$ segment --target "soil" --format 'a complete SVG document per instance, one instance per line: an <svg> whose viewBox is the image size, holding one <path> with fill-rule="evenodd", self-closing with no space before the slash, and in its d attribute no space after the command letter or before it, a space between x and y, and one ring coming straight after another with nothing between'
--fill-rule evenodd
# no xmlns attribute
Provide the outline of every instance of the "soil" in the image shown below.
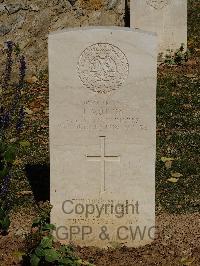
<svg viewBox="0 0 200 266"><path fill-rule="evenodd" d="M75 247L76 252L81 258L90 262L97 266L139 266L137 265L146 266L155 265L168 266L183 265L200 266L200 215L199 213L175 215L171 214L163 213L158 215L156 219L157 233L157 239L149 245L137 248L130 248L124 247L108 249L100 249L93 247ZM26 249L25 244L25 236L30 230L33 217L34 219L35 214L34 210L24 209L24 210L13 216L11 227L8 235L0 237L0 266L21 265L21 260L23 253ZM15 233L21 229L19 235Z"/></svg>

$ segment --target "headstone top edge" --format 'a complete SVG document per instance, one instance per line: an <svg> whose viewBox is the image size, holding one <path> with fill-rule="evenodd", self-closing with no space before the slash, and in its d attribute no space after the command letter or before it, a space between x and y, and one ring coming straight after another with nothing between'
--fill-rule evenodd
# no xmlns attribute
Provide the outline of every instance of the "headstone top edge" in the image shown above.
<svg viewBox="0 0 200 266"><path fill-rule="evenodd" d="M49 33L48 38L54 37L56 35L71 32L84 32L97 30L102 31L100 30L109 31L118 31L131 32L147 34L151 36L157 37L157 33L152 32L143 30L136 28L121 27L115 26L110 27L102 26L91 26L87 27L76 27L66 28L61 30L55 31Z"/></svg>

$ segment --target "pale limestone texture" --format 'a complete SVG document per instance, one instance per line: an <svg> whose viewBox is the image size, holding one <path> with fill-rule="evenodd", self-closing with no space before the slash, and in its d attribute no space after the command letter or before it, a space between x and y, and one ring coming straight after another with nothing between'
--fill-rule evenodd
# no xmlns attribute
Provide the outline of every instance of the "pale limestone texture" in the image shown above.
<svg viewBox="0 0 200 266"><path fill-rule="evenodd" d="M23 53L25 55L28 67L27 70L28 75L40 76L41 73L46 73L47 71L48 60L47 47L47 40L49 32L55 31L70 27L103 26L124 26L124 9L125 5L124 0L41 0L0 0L0 72L3 73L4 69L4 42L11 40L17 44L19 44L20 49Z"/></svg>
<svg viewBox="0 0 200 266"><path fill-rule="evenodd" d="M185 50L187 47L187 0L130 0L130 7L131 27L158 33L159 43L159 53L163 53L165 55L167 50L175 51L179 49L182 43L185 45Z"/></svg>
<svg viewBox="0 0 200 266"><path fill-rule="evenodd" d="M155 183L156 113L156 79L157 39L156 35L137 30L115 27L110 28L96 27L56 32L49 35L49 64L50 86L50 146L51 168L51 203L53 207L50 221L58 226L57 237L64 242L73 242L80 245L104 247L120 245L135 246L143 245L151 242L154 234L155 214ZM139 237L139 229L144 233L144 237Z"/></svg>

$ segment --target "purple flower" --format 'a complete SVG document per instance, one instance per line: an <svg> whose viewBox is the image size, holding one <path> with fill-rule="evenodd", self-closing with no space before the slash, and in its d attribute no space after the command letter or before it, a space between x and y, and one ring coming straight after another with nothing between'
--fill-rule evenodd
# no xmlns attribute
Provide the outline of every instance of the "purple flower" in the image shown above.
<svg viewBox="0 0 200 266"><path fill-rule="evenodd" d="M24 84L24 80L26 72L26 64L25 57L23 56L21 56L20 61L19 76L19 88L22 89Z"/></svg>
<svg viewBox="0 0 200 266"><path fill-rule="evenodd" d="M0 197L3 198L5 197L8 191L10 182L10 175L6 175L3 179L3 180L0 190Z"/></svg>
<svg viewBox="0 0 200 266"><path fill-rule="evenodd" d="M10 115L8 111L4 112L6 113L1 114L0 119L0 128L2 129L6 129L9 125L10 119Z"/></svg>

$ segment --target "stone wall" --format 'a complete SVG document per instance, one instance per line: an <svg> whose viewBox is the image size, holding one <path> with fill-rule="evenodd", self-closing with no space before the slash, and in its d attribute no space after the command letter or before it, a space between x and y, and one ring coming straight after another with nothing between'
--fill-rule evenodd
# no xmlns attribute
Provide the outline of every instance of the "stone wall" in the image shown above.
<svg viewBox="0 0 200 266"><path fill-rule="evenodd" d="M4 41L11 40L18 44L23 52L26 56L29 66L29 74L37 74L39 70L47 69L47 39L49 31L54 31L69 27L76 27L92 25L111 26L124 26L124 14L125 0L0 0L0 57L1 63L3 59Z"/></svg>

